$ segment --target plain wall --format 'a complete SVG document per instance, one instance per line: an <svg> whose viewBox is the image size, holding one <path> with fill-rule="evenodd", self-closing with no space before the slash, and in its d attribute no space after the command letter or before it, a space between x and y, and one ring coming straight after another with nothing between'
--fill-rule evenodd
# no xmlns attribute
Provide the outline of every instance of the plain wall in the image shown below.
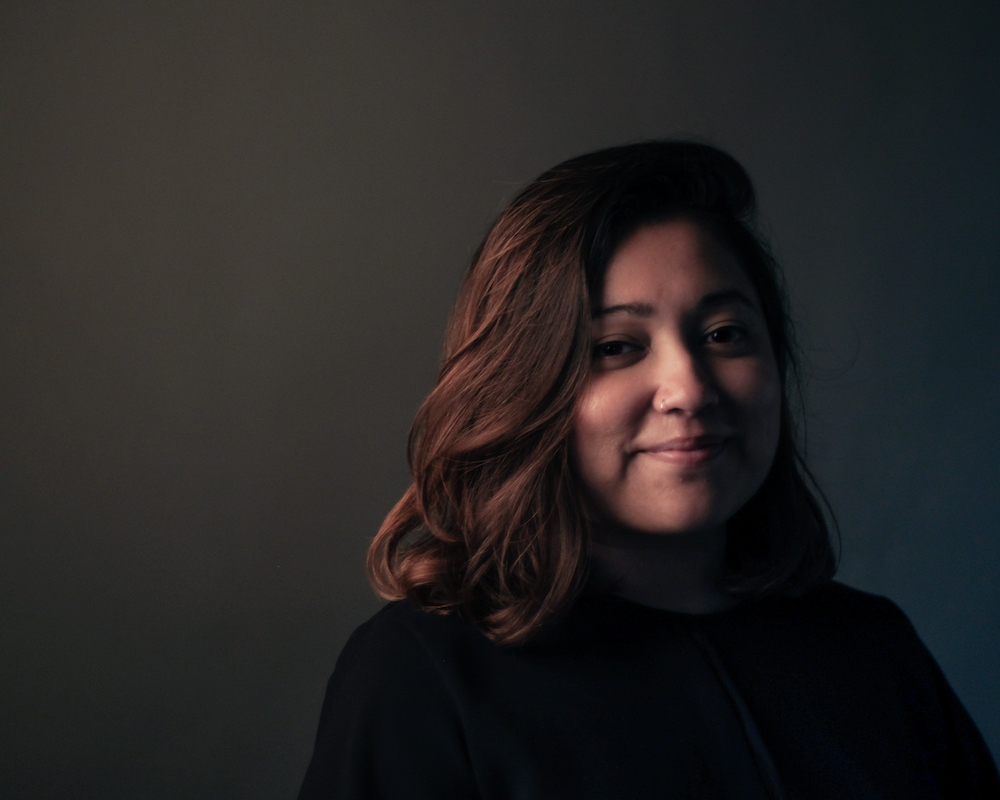
<svg viewBox="0 0 1000 800"><path fill-rule="evenodd" d="M494 215L517 188L553 163L593 148L649 137L691 134L729 149L756 177L764 216L788 275L809 361L809 451L841 520L844 581L894 598L911 617L997 754L1000 749L1000 580L997 322L1000 318L999 5L991 2L708 0L347 2L235 0L4 1L0 7L0 456L0 796L14 798L245 800L293 797L307 763L326 678L348 633L379 606L362 575L365 545L408 482L403 448L410 419L432 379L447 313L465 264Z"/></svg>

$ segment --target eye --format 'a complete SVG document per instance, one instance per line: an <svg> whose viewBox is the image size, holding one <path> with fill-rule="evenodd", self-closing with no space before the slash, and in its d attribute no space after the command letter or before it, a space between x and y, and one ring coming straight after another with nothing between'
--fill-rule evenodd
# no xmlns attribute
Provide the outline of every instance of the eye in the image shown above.
<svg viewBox="0 0 1000 800"><path fill-rule="evenodd" d="M604 359L627 355L638 351L640 347L627 341L615 340L598 343L594 345L592 353L595 359Z"/></svg>
<svg viewBox="0 0 1000 800"><path fill-rule="evenodd" d="M749 336L747 331L742 327L735 325L724 325L707 333L705 337L705 341L710 344L727 345L743 345L747 343Z"/></svg>

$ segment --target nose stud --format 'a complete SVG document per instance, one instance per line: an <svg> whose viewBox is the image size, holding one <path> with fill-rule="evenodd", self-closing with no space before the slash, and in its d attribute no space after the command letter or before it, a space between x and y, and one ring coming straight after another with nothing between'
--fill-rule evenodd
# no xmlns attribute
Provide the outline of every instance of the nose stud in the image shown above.
<svg viewBox="0 0 1000 800"><path fill-rule="evenodd" d="M666 398L661 398L658 407L661 412L665 411L666 402Z"/></svg>

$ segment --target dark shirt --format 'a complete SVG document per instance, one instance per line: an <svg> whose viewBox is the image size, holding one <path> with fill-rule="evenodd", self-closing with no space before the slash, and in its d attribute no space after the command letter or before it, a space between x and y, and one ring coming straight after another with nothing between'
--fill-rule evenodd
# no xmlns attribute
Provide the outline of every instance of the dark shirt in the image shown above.
<svg viewBox="0 0 1000 800"><path fill-rule="evenodd" d="M771 598L745 603L717 614L691 615L655 610L607 595L582 596L565 618L529 647L498 647L462 618L423 612L406 603L390 604L355 632L344 649L328 687L314 753L299 800L325 798L530 800L641 798L853 798L1000 798L1000 780L983 740L903 613L888 600L831 583L796 598Z"/></svg>

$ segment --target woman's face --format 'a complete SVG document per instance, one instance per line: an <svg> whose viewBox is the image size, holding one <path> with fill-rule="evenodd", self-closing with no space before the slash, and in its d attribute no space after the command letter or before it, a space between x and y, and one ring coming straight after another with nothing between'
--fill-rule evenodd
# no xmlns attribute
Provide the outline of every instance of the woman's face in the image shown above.
<svg viewBox="0 0 1000 800"><path fill-rule="evenodd" d="M623 242L610 261L592 323L592 359L589 377L575 407L572 451L578 473L606 523L648 533L671 534L717 531L759 489L771 466L778 441L782 392L776 363L758 297L735 256L695 222L681 219L645 226Z"/></svg>

